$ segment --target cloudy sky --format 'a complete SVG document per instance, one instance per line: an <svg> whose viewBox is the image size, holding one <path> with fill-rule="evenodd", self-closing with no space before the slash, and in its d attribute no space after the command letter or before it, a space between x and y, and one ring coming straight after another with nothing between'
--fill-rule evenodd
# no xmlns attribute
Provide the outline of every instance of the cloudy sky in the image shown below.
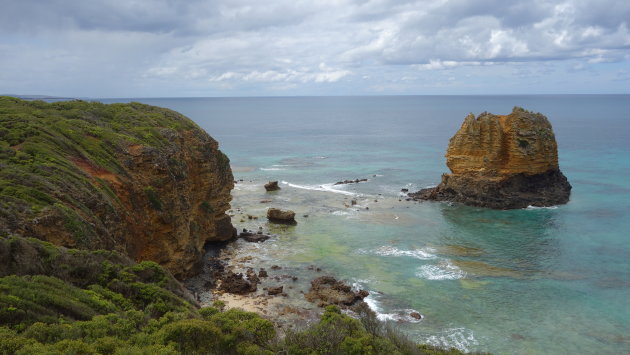
<svg viewBox="0 0 630 355"><path fill-rule="evenodd" d="M0 0L0 93L61 95L79 97L157 97L227 96L330 95L601 93L630 93L630 0L397 0L109 0Z"/></svg>

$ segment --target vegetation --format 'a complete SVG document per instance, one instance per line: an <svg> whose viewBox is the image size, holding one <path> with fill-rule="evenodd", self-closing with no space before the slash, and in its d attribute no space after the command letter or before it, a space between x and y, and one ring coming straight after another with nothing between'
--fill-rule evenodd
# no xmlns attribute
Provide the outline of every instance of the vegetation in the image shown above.
<svg viewBox="0 0 630 355"><path fill-rule="evenodd" d="M327 307L319 322L299 331L289 331L282 337L277 333L272 322L252 313L234 309L224 310L223 302L215 302L214 307L198 308L194 300L190 300L169 273L153 262L134 263L119 253L107 251L90 251L67 249L34 239L12 237L0 239L0 275L6 275L0 278L0 354L297 354L461 354L457 351L417 345L393 329L377 321L374 313L366 306L356 309L359 320L344 314L335 306Z"/></svg>
<svg viewBox="0 0 630 355"><path fill-rule="evenodd" d="M158 149L167 145L172 132L196 128L193 122L172 111L136 103L107 105L81 101L47 103L0 96L0 354L359 354L460 354L456 351L416 345L394 330L379 323L369 308L357 309L359 319L352 318L335 307L327 308L319 321L305 329L278 334L273 323L255 314L235 309L225 310L223 304L216 302L213 307L201 308L188 292L170 273L154 262L146 261L137 263L117 251L67 249L33 238L23 238L38 228L62 228L77 246L92 249L103 244L110 248L122 247L113 240L102 240L105 229L101 217L120 203L108 179L98 176L125 175L125 169L116 156L133 144ZM152 186L145 186L144 191L149 206L156 210L162 210L164 202ZM230 182L229 159L220 152L217 158L220 169ZM176 161L168 161L176 179L185 178ZM200 205L209 214L215 213L209 202ZM97 176L89 178L83 169L94 170ZM36 221L31 228L22 228L25 221Z"/></svg>
<svg viewBox="0 0 630 355"><path fill-rule="evenodd" d="M45 221L61 220L62 231L75 241L69 244L83 248L106 247L102 240L107 227L103 225L103 216L111 213L121 204L112 189L111 182L100 176L126 176L124 162L119 159L131 145L138 144L157 152L168 147L175 132L199 128L192 121L180 114L170 110L138 103L120 104L106 104L82 101L63 101L51 103L40 101L26 101L10 97L0 97L0 236L11 234L24 234L24 221L29 221L38 216L46 216ZM145 191L148 204L157 211L162 209L161 201L153 188L149 186ZM170 164L176 178L183 178L183 171L176 160L171 159ZM88 177L85 170L92 170L94 177ZM221 165L228 159L220 153Z"/></svg>

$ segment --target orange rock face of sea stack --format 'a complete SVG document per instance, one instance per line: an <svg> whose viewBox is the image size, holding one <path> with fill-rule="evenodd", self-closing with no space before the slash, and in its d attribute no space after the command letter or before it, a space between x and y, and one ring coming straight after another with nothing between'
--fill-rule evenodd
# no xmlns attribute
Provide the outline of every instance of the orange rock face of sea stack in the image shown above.
<svg viewBox="0 0 630 355"><path fill-rule="evenodd" d="M488 113L483 113L476 118L472 113L466 117L460 129L450 140L446 155L447 161L451 174L444 174L439 186L409 195L415 199L462 202L471 205L501 209L522 208L530 205L539 206L549 206L568 202L571 188L566 178L559 170L557 145L551 125L544 115L527 111L516 106L510 115L501 116Z"/></svg>

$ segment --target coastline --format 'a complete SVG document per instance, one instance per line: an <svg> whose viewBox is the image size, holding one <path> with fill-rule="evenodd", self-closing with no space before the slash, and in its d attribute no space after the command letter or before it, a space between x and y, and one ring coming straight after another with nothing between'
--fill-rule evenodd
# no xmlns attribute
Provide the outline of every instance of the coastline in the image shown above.
<svg viewBox="0 0 630 355"><path fill-rule="evenodd" d="M301 261L282 263L262 256L262 249L274 250L273 241L295 238L295 226L269 222L264 213L267 208L289 204L297 212L299 223L305 223L317 218L316 214L323 213L360 219L369 219L373 222L386 225L390 223L407 224L406 218L389 211L393 205L418 204L414 201L405 201L404 195L390 196L356 194L341 190L296 187L286 182L281 183L282 188L290 191L265 192L264 185L267 181L255 179L238 179L233 190L232 208L228 211L238 232L248 231L269 236L269 240L258 242L249 242L239 237L228 242L208 244L203 260L203 271L197 276L188 279L183 283L197 298L202 307L220 304L227 309L235 308L256 313L274 323L278 329L302 328L319 320L325 308L308 301L305 296L311 288L311 282L320 277L341 277L338 273L315 263ZM221 290L221 277L227 273L260 275L261 270L267 273L268 277L256 277L256 290L239 294ZM377 316L379 320L400 323L419 323L424 316L414 309L404 307L397 313L382 313L374 294L363 301ZM296 202L312 194L327 195L331 205L306 207ZM357 293L361 287L356 279L338 279ZM270 296L268 289L281 286L284 292ZM354 314L350 307L342 307L347 314Z"/></svg>

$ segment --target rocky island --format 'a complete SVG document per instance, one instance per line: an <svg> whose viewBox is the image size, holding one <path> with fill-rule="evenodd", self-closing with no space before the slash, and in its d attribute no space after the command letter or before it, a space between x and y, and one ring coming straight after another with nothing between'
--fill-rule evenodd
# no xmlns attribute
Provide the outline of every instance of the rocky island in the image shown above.
<svg viewBox="0 0 630 355"><path fill-rule="evenodd" d="M450 140L446 156L450 174L443 174L441 183L436 187L424 189L408 195L413 199L418 200L449 201L462 203L467 205L500 209L514 209L535 206L540 207L568 203L570 194L571 186L559 168L558 160L557 145L551 124L544 115L528 111L516 106L509 115L496 115L489 113L482 113L476 118L472 113L466 117L460 129Z"/></svg>

